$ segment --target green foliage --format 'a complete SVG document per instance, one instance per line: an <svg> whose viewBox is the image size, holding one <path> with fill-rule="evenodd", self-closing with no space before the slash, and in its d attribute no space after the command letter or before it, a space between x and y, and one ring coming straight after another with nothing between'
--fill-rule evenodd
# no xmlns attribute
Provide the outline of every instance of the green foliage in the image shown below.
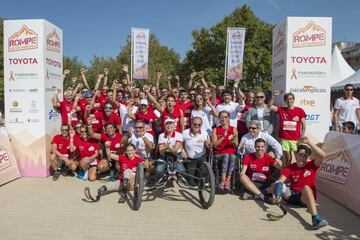
<svg viewBox="0 0 360 240"><path fill-rule="evenodd" d="M242 83L245 88L258 86L264 89L270 89L271 85L271 61L272 31L273 25L265 23L255 16L249 6L244 5L234 10L230 15L224 17L222 21L208 29L202 28L192 33L194 40L192 45L193 49L187 52L186 58L181 67L182 77L194 70L199 71L204 69L207 81L217 84L222 84L224 80L224 73L226 49L226 36L228 27L242 27L246 29L245 41L243 79ZM261 86L254 81L257 72L261 81Z"/></svg>

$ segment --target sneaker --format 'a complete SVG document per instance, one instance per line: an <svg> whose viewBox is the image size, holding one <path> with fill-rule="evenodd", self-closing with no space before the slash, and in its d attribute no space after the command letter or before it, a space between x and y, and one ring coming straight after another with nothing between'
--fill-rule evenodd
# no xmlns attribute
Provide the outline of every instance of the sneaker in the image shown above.
<svg viewBox="0 0 360 240"><path fill-rule="evenodd" d="M231 187L231 183L230 180L226 180L225 183L225 187L224 185L225 190L230 191Z"/></svg>
<svg viewBox="0 0 360 240"><path fill-rule="evenodd" d="M75 175L75 173L73 171L69 170L67 172L67 176L74 177Z"/></svg>
<svg viewBox="0 0 360 240"><path fill-rule="evenodd" d="M125 203L126 196L126 192L122 191L120 193L120 197L118 201L118 203Z"/></svg>
<svg viewBox="0 0 360 240"><path fill-rule="evenodd" d="M224 190L225 182L226 181L221 181L221 183L219 185L219 189L223 191Z"/></svg>
<svg viewBox="0 0 360 240"><path fill-rule="evenodd" d="M61 171L60 170L56 170L53 174L53 178L52 176L53 181L57 181L61 174Z"/></svg>
<svg viewBox="0 0 360 240"><path fill-rule="evenodd" d="M83 169L79 169L77 173L77 178L81 179L85 179L84 178L85 171Z"/></svg>
<svg viewBox="0 0 360 240"><path fill-rule="evenodd" d="M250 200L254 199L254 195L249 193L245 191L245 192L242 193L240 197L241 200Z"/></svg>
<svg viewBox="0 0 360 240"><path fill-rule="evenodd" d="M323 227L328 225L328 222L324 219L317 215L314 219L313 217L313 229L319 229Z"/></svg>

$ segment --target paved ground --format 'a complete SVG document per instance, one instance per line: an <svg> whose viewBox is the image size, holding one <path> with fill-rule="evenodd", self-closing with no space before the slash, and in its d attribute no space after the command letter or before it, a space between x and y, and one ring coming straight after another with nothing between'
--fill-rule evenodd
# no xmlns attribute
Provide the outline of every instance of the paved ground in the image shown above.
<svg viewBox="0 0 360 240"><path fill-rule="evenodd" d="M329 221L330 226L317 231L310 230L311 217L304 208L289 208L289 214L278 222L267 221L265 209L269 206L268 211L278 211L275 207L252 201L241 201L234 195L217 195L213 206L208 210L200 209L197 200L197 192L174 189L169 189L158 197L151 195L144 196L140 211L134 211L126 204L117 204L118 194L113 193L103 197L99 203L88 203L83 200L83 188L90 185L94 190L102 184L99 182L91 183L71 178L60 177L59 182L52 182L51 178L44 179L32 178L19 179L0 187L0 240L27 239L45 240L70 239L102 240L113 239L224 239L333 239L360 239L360 217L323 195L319 194L319 212Z"/></svg>

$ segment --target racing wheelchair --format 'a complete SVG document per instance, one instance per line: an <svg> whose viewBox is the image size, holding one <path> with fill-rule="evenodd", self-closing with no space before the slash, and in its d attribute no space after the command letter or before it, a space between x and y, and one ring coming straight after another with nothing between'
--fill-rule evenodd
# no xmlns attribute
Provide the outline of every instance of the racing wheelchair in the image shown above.
<svg viewBox="0 0 360 240"><path fill-rule="evenodd" d="M169 182L176 182L179 187L184 189L197 190L198 192L200 203L203 208L207 209L212 206L215 196L215 177L211 167L209 163L203 162L195 175L191 175L185 172L179 171L177 169L177 164L179 163L177 160L177 156L169 152L164 154L164 160L157 160L153 161L161 164L165 164L165 173L157 173L153 176L155 180L152 185L145 189L144 186L147 180L144 176L144 164L138 164L135 176L134 188L134 192L132 200L133 202L133 209L137 210L141 207L142 197L143 191L150 191L160 189L164 189ZM188 179L191 179L196 183L195 186L190 185ZM190 162L185 160L184 160L183 163Z"/></svg>

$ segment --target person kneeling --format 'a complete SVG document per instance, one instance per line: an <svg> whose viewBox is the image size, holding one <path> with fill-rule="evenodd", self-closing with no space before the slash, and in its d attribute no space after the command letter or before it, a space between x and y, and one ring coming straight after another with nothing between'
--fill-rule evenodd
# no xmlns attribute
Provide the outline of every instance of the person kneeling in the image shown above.
<svg viewBox="0 0 360 240"><path fill-rule="evenodd" d="M299 145L296 155L296 162L286 167L282 170L280 178L276 181L275 185L274 194L277 202L280 202L282 198L289 203L307 207L312 216L312 224L314 229L318 229L329 224L327 221L318 215L316 207L316 172L324 159L326 154L316 145L309 141L307 137L304 136L299 140L303 143ZM319 157L314 160L308 159L313 149ZM290 179L290 185L289 189L284 182L288 179Z"/></svg>
<svg viewBox="0 0 360 240"><path fill-rule="evenodd" d="M270 189L273 182L271 176L271 170L273 166L278 169L282 169L282 163L280 159L273 159L270 155L266 153L266 147L265 140L259 137L255 142L255 148L256 152L245 155L243 161L243 167L240 173L240 182L242 183L246 190L241 197L242 200L251 199L254 195L269 203L273 203ZM248 192L251 192L250 196Z"/></svg>
<svg viewBox="0 0 360 240"><path fill-rule="evenodd" d="M134 179L137 165L144 162L142 159L136 156L136 147L132 144L128 144L126 148L125 154L116 155L111 153L110 147L110 143L108 140L105 144L106 152L107 156L114 160L118 161L120 168L120 173L119 180L112 182L111 180L104 185L99 188L95 201L99 201L102 196L108 193L116 191L120 191L120 196L119 203L123 203L125 202L127 190L132 190L134 187ZM85 188L85 195L88 199L92 199L89 188Z"/></svg>

